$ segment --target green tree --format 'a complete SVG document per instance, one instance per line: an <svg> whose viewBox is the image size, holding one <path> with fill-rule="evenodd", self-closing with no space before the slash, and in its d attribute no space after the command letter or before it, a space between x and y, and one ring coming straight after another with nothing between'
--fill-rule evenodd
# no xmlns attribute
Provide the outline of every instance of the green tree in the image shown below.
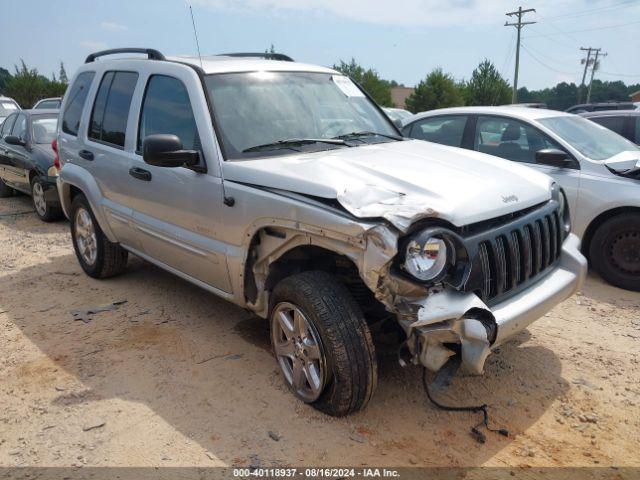
<svg viewBox="0 0 640 480"><path fill-rule="evenodd" d="M485 59L474 70L470 79L466 84L463 92L466 104L472 106L480 106L484 105L488 106L509 104L511 99L511 88L507 82L496 68L491 61Z"/></svg>
<svg viewBox="0 0 640 480"><path fill-rule="evenodd" d="M391 82L381 79L376 71L372 69L366 69L360 65L352 58L349 64L341 60L339 64L332 67L357 82L380 106L392 107L393 103L391 97Z"/></svg>
<svg viewBox="0 0 640 480"><path fill-rule="evenodd" d="M61 60L60 64L59 77L59 82L64 84L68 84L68 78L64 65L64 64Z"/></svg>
<svg viewBox="0 0 640 480"><path fill-rule="evenodd" d="M451 75L443 72L442 68L436 68L423 79L418 85L412 94L407 98L406 105L411 112L416 113L423 111L441 108L451 107L464 105L464 100L459 87Z"/></svg>
<svg viewBox="0 0 640 480"><path fill-rule="evenodd" d="M42 98L57 96L61 96L66 91L66 85L56 80L52 81L43 76L38 73L37 69L28 67L22 59L19 67L15 66L15 74L5 84L6 95L13 98L24 108L29 108Z"/></svg>
<svg viewBox="0 0 640 480"><path fill-rule="evenodd" d="M6 84L11 77L11 75L9 71L4 68L0 68L0 94L4 94L5 92Z"/></svg>

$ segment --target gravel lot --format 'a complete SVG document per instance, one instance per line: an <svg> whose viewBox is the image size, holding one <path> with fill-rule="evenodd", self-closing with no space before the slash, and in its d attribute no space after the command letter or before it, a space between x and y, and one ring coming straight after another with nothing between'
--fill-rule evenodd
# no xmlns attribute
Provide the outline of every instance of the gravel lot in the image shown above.
<svg viewBox="0 0 640 480"><path fill-rule="evenodd" d="M468 434L478 415L439 411L425 400L417 367L402 369L391 354L379 356L379 387L367 411L342 419L329 418L304 405L287 392L270 352L267 325L240 309L142 261L132 258L126 275L104 281L91 280L81 270L72 251L67 222L44 224L37 219L26 196L0 200L0 466L49 466L281 466L286 465L375 466L640 466L640 355L640 294L612 288L591 274L583 291L560 305L489 359L484 377L458 376L438 397L450 403L489 403L492 424L510 429L510 438L489 434L483 446ZM87 322L75 319L71 312L125 301L112 310L95 314Z"/></svg>

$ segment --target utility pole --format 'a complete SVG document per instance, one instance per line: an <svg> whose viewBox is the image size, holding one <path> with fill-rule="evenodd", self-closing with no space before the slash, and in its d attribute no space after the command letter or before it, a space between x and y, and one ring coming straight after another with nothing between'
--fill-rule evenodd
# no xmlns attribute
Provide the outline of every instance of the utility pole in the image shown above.
<svg viewBox="0 0 640 480"><path fill-rule="evenodd" d="M587 96L586 103L590 103L592 88L595 71L599 68L598 57L601 56L607 56L607 53L600 53L601 49L602 48L596 48L598 49L593 49L595 52L595 56L594 61L592 66L591 75L588 91Z"/></svg>
<svg viewBox="0 0 640 480"><path fill-rule="evenodd" d="M505 22L505 26L514 26L517 30L517 41L516 54L515 69L513 90L512 99L512 103L517 103L517 91L519 67L519 58L521 38L521 30L523 26L537 23L535 22L523 22L522 19L524 14L531 12L535 12L535 9L524 9L520 6L517 11L505 13L508 17L517 16L517 23L511 23Z"/></svg>
<svg viewBox="0 0 640 480"><path fill-rule="evenodd" d="M589 66L591 62L591 53L594 49L590 47L586 48L581 46L580 51L587 51L587 59L582 59L582 63L586 66L584 68L582 80L580 86L578 90L578 99L577 103L580 104L581 102L582 94L585 84L586 76Z"/></svg>

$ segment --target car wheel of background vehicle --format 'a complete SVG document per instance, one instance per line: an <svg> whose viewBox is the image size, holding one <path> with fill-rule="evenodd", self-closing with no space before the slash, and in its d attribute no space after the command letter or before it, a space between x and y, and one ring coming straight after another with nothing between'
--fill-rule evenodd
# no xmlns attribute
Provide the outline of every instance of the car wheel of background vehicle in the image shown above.
<svg viewBox="0 0 640 480"><path fill-rule="evenodd" d="M74 198L71 206L70 225L74 249L79 262L85 272L90 276L96 278L106 278L122 273L126 268L128 252L119 245L108 240L102 231L84 195L80 194Z"/></svg>
<svg viewBox="0 0 640 480"><path fill-rule="evenodd" d="M13 196L15 192L12 188L5 184L3 180L1 178L0 181L0 198L5 198Z"/></svg>
<svg viewBox="0 0 640 480"><path fill-rule="evenodd" d="M589 251L589 260L597 272L608 282L617 287L640 292L640 214L627 213L615 216L604 222L596 231L591 241Z"/></svg>
<svg viewBox="0 0 640 480"><path fill-rule="evenodd" d="M45 196L45 188L40 178L38 177L34 177L31 182L31 189L33 205L39 218L43 221L47 222L51 222L59 219L63 216L61 208L47 203Z"/></svg>
<svg viewBox="0 0 640 480"><path fill-rule="evenodd" d="M377 367L374 347L370 331L360 308L346 288L332 275L319 271L310 271L294 275L281 281L273 290L270 320L272 344L276 358L289 387L297 397L329 415L342 416L361 410L367 405L375 389L377 381Z"/></svg>

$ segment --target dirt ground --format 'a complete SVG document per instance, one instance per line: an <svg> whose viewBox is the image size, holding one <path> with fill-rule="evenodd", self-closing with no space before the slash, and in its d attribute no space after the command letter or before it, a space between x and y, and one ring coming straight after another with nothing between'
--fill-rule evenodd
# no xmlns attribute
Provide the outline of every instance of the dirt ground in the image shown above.
<svg viewBox="0 0 640 480"><path fill-rule="evenodd" d="M489 358L484 377L458 376L448 388L439 392L441 400L451 403L488 403L493 424L510 430L510 438L488 433L486 444L478 444L468 433L478 414L441 412L426 401L417 367L401 368L393 355L379 355L379 387L367 410L343 419L330 418L295 400L285 387L270 352L267 325L246 312L140 260L130 258L127 274L101 282L83 274L73 253L66 220L48 225L37 219L26 196L0 199L0 466L361 466L640 466L640 353L640 295L610 287L591 274L582 292L563 303ZM75 320L70 311L121 302L114 310L95 314L90 321Z"/></svg>

